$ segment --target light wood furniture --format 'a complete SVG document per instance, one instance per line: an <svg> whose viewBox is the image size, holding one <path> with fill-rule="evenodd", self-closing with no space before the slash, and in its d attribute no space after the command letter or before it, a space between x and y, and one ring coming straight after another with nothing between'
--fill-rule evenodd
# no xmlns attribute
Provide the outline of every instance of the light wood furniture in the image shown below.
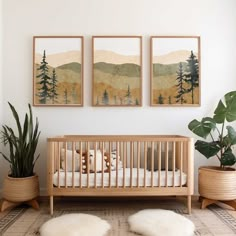
<svg viewBox="0 0 236 236"><path fill-rule="evenodd" d="M193 178L194 174L193 161L193 139L188 137L173 135L67 135L60 137L47 138L48 148L48 159L47 182L48 194L50 197L50 213L53 214L53 196L138 196L187 196L187 203L188 213L191 213L191 197L193 194ZM103 153L111 153L116 149L116 168L106 173L102 164L102 170L97 172L95 167L95 171L83 173L83 159L79 158L79 169L76 165L78 164L76 151L81 153L90 151L90 150L99 150ZM71 150L72 154L72 163L69 159L69 156L65 150ZM62 169L62 152L64 152L64 169ZM161 162L165 162L165 170L161 169ZM151 158L151 167L147 165L148 158ZM122 168L118 166L119 158L122 163ZM157 159L158 167L154 166L155 160L153 159ZM172 168L168 170L170 160ZM152 152L148 157L148 150ZM95 159L95 163L97 156L95 151ZM70 162L71 168L67 168ZM88 170L90 169L89 162L88 163Z"/></svg>

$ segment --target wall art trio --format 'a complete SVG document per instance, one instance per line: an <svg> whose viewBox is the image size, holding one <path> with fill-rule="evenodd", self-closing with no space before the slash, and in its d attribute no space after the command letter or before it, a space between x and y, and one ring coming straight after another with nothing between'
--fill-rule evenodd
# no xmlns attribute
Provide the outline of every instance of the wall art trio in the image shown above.
<svg viewBox="0 0 236 236"><path fill-rule="evenodd" d="M92 106L97 107L138 107L142 106L142 36L92 36ZM33 106L83 106L83 82L84 78L83 67L84 47L83 36L33 36ZM200 106L200 36L150 36L150 105L159 107L164 106Z"/></svg>

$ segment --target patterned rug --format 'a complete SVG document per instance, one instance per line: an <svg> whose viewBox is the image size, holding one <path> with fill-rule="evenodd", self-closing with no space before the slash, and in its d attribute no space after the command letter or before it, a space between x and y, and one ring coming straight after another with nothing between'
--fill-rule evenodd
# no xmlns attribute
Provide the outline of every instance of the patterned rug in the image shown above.
<svg viewBox="0 0 236 236"><path fill-rule="evenodd" d="M53 218L68 213L83 213L95 215L110 222L112 228L106 236L131 236L138 235L128 231L129 228L127 220L129 216L143 209L168 209L185 216L195 224L196 228L195 235L219 235L230 236L236 235L236 216L235 211L228 210L221 208L216 205L213 205L208 208L203 210L199 209L199 204L197 201L193 203L192 214L190 215L186 214L186 209L185 202L181 199L147 200L134 200L130 199L126 201L118 200L109 200L104 202L100 200L96 201L76 201L75 199L65 198L55 202ZM0 235L7 236L26 236L39 235L38 230L42 224L52 218L49 214L49 206L47 201L40 202L40 211L35 210L26 206L22 206L0 213Z"/></svg>

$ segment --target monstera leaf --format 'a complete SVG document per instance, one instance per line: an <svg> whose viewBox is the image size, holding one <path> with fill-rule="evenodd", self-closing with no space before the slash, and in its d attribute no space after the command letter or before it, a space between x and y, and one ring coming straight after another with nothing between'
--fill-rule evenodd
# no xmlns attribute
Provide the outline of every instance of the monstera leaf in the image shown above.
<svg viewBox="0 0 236 236"><path fill-rule="evenodd" d="M216 128L216 124L214 120L210 117L204 117L199 123L199 121L195 119L190 122L188 126L189 129L194 133L200 137L205 138L210 134L210 132Z"/></svg>
<svg viewBox="0 0 236 236"><path fill-rule="evenodd" d="M230 166L235 164L236 162L236 158L234 154L232 153L232 149L230 148L226 150L223 154L221 160L221 165L224 166Z"/></svg>
<svg viewBox="0 0 236 236"><path fill-rule="evenodd" d="M227 122L231 122L236 120L236 91L233 91L226 94L225 94L223 102L221 99L219 102L214 112L214 116L213 118L216 122L217 123L221 124L225 122L225 119Z"/></svg>
<svg viewBox="0 0 236 236"><path fill-rule="evenodd" d="M207 158L209 158L216 155L220 150L221 149L217 142L207 142L199 140L195 143L195 149L205 156Z"/></svg>

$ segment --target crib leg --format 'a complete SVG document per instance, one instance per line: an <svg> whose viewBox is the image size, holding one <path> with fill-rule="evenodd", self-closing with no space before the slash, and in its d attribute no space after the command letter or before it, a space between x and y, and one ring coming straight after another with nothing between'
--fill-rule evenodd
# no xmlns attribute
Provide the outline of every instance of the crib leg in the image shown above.
<svg viewBox="0 0 236 236"><path fill-rule="evenodd" d="M53 196L50 196L50 214L53 215Z"/></svg>
<svg viewBox="0 0 236 236"><path fill-rule="evenodd" d="M188 195L187 198L187 202L188 214L191 214L191 195Z"/></svg>

